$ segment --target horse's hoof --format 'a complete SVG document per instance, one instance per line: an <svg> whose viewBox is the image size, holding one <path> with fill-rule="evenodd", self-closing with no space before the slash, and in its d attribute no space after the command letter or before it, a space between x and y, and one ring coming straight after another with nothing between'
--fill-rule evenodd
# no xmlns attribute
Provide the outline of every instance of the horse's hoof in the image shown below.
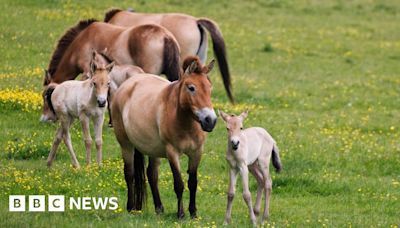
<svg viewBox="0 0 400 228"><path fill-rule="evenodd" d="M191 219L197 219L197 213L195 212L193 213L191 213Z"/></svg>
<svg viewBox="0 0 400 228"><path fill-rule="evenodd" d="M179 213L179 211L177 215L178 219L183 219L185 217L185 213L183 212Z"/></svg>
<svg viewBox="0 0 400 228"><path fill-rule="evenodd" d="M160 207L156 207L155 210L156 214L158 215L164 213L164 209L162 205Z"/></svg>
<svg viewBox="0 0 400 228"><path fill-rule="evenodd" d="M229 225L231 223L231 219L229 218L227 219L225 219L223 225Z"/></svg>
<svg viewBox="0 0 400 228"><path fill-rule="evenodd" d="M259 215L259 211L255 210L254 209L254 214L257 218Z"/></svg>

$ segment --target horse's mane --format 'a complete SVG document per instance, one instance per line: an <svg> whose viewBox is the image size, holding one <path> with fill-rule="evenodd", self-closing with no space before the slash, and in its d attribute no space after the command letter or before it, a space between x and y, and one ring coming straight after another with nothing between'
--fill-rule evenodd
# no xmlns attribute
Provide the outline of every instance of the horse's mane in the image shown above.
<svg viewBox="0 0 400 228"><path fill-rule="evenodd" d="M122 11L121 9L112 9L107 12L106 13L104 18L104 22L106 22L106 23L110 21L115 15L116 14Z"/></svg>
<svg viewBox="0 0 400 228"><path fill-rule="evenodd" d="M48 69L49 75L53 76L56 71L59 64L63 56L67 49L80 32L87 28L88 26L97 21L97 20L93 19L89 19L87 20L83 20L81 21L76 25L68 30L59 40L56 48L52 56Z"/></svg>

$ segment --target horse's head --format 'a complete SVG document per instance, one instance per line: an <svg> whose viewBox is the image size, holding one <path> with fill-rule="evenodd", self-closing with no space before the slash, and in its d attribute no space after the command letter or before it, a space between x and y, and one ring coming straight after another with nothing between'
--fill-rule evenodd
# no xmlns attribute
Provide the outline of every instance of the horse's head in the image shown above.
<svg viewBox="0 0 400 228"><path fill-rule="evenodd" d="M45 71L44 82L43 84L44 88L42 93L43 103L43 111L40 120L42 122L47 122L56 121L57 119L56 115L52 109L51 102L49 105L49 101L51 101L51 95L55 88L57 84L53 83L52 82L50 73L46 70Z"/></svg>
<svg viewBox="0 0 400 228"><path fill-rule="evenodd" d="M197 57L189 57L185 59L183 66L185 70L181 76L179 80L181 85L180 89L179 102L182 107L191 110L196 121L200 123L203 130L209 132L211 132L215 126L217 117L213 108L211 100L211 95L212 85L210 80L208 74L212 69L214 65L214 60L207 65L202 67L202 65Z"/></svg>
<svg viewBox="0 0 400 228"><path fill-rule="evenodd" d="M105 107L107 100L108 92L110 84L109 72L111 71L114 65L114 62L108 63L107 64L103 61L99 59L103 57L95 51L93 51L92 58L92 60L90 64L90 74L91 86L93 86L95 91L96 96L98 105L100 107Z"/></svg>
<svg viewBox="0 0 400 228"><path fill-rule="evenodd" d="M227 114L221 111L218 112L226 124L230 144L233 150L237 150L239 148L241 131L243 130L243 122L246 117L247 117L248 113L247 111L243 112L238 116L232 115Z"/></svg>

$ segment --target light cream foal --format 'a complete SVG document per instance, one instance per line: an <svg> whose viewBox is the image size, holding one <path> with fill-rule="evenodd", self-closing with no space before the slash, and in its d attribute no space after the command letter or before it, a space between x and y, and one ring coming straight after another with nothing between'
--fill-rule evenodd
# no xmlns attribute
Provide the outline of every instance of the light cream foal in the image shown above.
<svg viewBox="0 0 400 228"><path fill-rule="evenodd" d="M230 177L228 195L228 200L224 223L227 224L231 222L231 216L232 204L235 193L235 189L237 173L239 172L242 177L243 187L243 197L248 207L251 221L255 226L256 222L256 217L260 212L262 193L265 189L265 204L263 220L269 219L269 205L272 188L272 181L269 172L269 165L272 155L272 163L278 173L281 169L282 165L280 160L279 151L275 141L265 129L258 127L254 127L243 130L243 121L248 115L247 111L242 113L238 116L230 115L220 111L220 115L226 123L228 134L228 144L226 158L230 166ZM249 190L248 177L249 170L256 177L258 186L256 202L253 210L251 199L251 194Z"/></svg>
<svg viewBox="0 0 400 228"><path fill-rule="evenodd" d="M82 127L86 151L86 163L90 165L92 139L90 135L89 121L92 119L94 124L96 149L97 149L97 154L96 158L98 165L101 165L102 159L102 128L104 120L104 114L107 103L107 97L110 81L108 74L113 67L114 63L107 65L97 65L92 61L90 69L92 77L84 81L78 81L72 80L64 82L56 86L53 92L50 91L46 96L50 107L60 121L61 125L57 131L56 136L46 163L50 167L54 159L59 145L62 139L63 139L71 156L73 167L78 168L80 167L79 163L76 158L72 145L69 129L74 119L79 117ZM93 57L96 55L94 51Z"/></svg>

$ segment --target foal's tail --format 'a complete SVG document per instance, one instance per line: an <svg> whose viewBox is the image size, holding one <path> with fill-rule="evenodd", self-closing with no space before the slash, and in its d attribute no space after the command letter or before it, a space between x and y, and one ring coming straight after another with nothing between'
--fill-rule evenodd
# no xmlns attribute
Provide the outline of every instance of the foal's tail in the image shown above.
<svg viewBox="0 0 400 228"><path fill-rule="evenodd" d="M280 172L282 168L282 164L280 159L279 150L276 144L274 143L272 151L272 163L275 168L276 172Z"/></svg>
<svg viewBox="0 0 400 228"><path fill-rule="evenodd" d="M228 66L227 59L225 43L221 32L216 24L212 21L208 19L203 18L197 20L197 24L207 29L211 36L212 41L213 43L213 47L214 53L218 62L219 67L222 77L226 92L229 98L233 104L234 100L231 90L231 84L229 68Z"/></svg>
<svg viewBox="0 0 400 228"><path fill-rule="evenodd" d="M134 173L133 194L133 202L134 210L142 210L142 207L146 202L147 195L146 186L145 171L144 173L145 168L145 164L144 157L142 153L135 149L134 156Z"/></svg>
<svg viewBox="0 0 400 228"><path fill-rule="evenodd" d="M179 79L179 77L181 70L179 62L180 58L180 50L178 45L174 38L170 37L165 37L164 39L164 43L163 64L163 71L162 73L166 75L167 79L170 81L175 81Z"/></svg>
<svg viewBox="0 0 400 228"><path fill-rule="evenodd" d="M45 95L46 100L51 111L51 113L52 111L55 116L56 114L56 113L53 106L51 99L52 93L54 92L55 88L56 87L49 87L46 92Z"/></svg>

